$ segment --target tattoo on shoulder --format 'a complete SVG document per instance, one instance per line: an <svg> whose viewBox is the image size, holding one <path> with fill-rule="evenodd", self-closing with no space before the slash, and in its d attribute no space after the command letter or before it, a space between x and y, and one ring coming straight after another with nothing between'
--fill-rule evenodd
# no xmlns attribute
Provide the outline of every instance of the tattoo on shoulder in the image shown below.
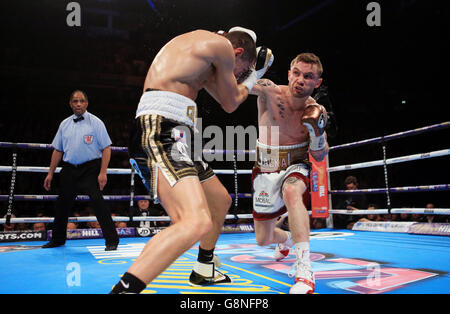
<svg viewBox="0 0 450 314"><path fill-rule="evenodd" d="M257 82L257 84L261 86L268 87L273 85L273 82L269 81L271 80L265 79L259 79Z"/></svg>

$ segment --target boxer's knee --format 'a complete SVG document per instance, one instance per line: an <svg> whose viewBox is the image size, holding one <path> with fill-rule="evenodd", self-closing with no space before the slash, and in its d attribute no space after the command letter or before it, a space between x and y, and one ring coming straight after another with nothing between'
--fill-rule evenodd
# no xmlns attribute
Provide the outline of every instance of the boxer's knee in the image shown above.
<svg viewBox="0 0 450 314"><path fill-rule="evenodd" d="M266 221L255 221L255 236L258 246L266 246L271 244L274 243L274 225L272 222Z"/></svg>
<svg viewBox="0 0 450 314"><path fill-rule="evenodd" d="M199 240L213 229L213 223L210 215L207 214L208 209L197 208L197 210L191 212L190 218L180 218L179 223L183 224L183 229L187 238L192 238Z"/></svg>
<svg viewBox="0 0 450 314"><path fill-rule="evenodd" d="M256 237L256 241L258 246L265 246L269 245L273 243L272 238L270 235L257 235Z"/></svg>
<svg viewBox="0 0 450 314"><path fill-rule="evenodd" d="M230 208L232 204L232 200L231 196L227 193L226 193L220 198L222 199L221 203L223 204L223 209L226 214Z"/></svg>
<svg viewBox="0 0 450 314"><path fill-rule="evenodd" d="M203 217L202 218L195 221L190 222L186 224L186 227L190 236L199 240L205 236L211 231L213 227L213 223L210 217Z"/></svg>
<svg viewBox="0 0 450 314"><path fill-rule="evenodd" d="M300 178L294 177L290 177L283 183L282 194L283 200L287 207L289 210L289 208L298 204L303 204L303 195L307 189L306 185Z"/></svg>

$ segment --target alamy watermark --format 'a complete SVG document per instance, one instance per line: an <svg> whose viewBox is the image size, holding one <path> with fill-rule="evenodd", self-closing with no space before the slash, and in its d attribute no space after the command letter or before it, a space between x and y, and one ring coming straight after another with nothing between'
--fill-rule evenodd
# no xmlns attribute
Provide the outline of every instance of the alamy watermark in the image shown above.
<svg viewBox="0 0 450 314"><path fill-rule="evenodd" d="M381 7L379 3L377 2L371 2L367 4L366 9L366 10L371 12L367 15L366 21L368 26L373 27L377 26L381 26Z"/></svg>
<svg viewBox="0 0 450 314"><path fill-rule="evenodd" d="M245 127L241 125L220 127L216 125L210 125L203 128L202 118L198 118L195 130L183 125L178 126L172 130L172 137L175 141L170 152L173 159L182 161L188 159L195 161L203 160L207 162L216 161L250 161L256 161L256 142L258 138L270 139L270 146L279 146L279 126L261 127L257 128L256 126L252 125ZM274 150L274 154L273 158L277 158L278 151Z"/></svg>
<svg viewBox="0 0 450 314"><path fill-rule="evenodd" d="M381 274L380 265L377 263L371 263L366 266L366 267L369 273L366 279L366 285L371 288L376 289L376 288L381 286L381 279L380 281Z"/></svg>
<svg viewBox="0 0 450 314"><path fill-rule="evenodd" d="M79 3L77 2L69 2L66 7L66 11L70 11L66 18L66 23L69 27L73 27L75 26L80 27L81 25L81 7Z"/></svg>
<svg viewBox="0 0 450 314"><path fill-rule="evenodd" d="M66 265L66 283L68 287L80 287L81 285L81 268L80 264L75 262L72 262Z"/></svg>

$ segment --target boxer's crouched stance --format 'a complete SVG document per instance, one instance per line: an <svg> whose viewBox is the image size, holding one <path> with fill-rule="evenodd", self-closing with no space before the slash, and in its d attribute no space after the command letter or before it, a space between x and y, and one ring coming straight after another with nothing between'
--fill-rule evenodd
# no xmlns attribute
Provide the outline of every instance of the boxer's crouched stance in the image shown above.
<svg viewBox="0 0 450 314"><path fill-rule="evenodd" d="M257 141L257 159L252 172L253 206L253 216L257 227L255 228L258 245L263 246L278 242L276 238L278 233L285 232L276 227L272 222L287 211L287 207L293 210L300 206L300 210L304 215L310 202L309 185L310 163L308 159L308 142L289 146L273 146L262 144ZM302 258L298 258L295 264L296 270L296 280L303 280L306 285L311 287L312 292L314 288L314 277L309 258L309 250L303 250ZM288 239L283 243L278 243L274 255L274 260L280 260L286 257L294 243L290 233L286 231ZM309 227L304 229L309 232Z"/></svg>
<svg viewBox="0 0 450 314"><path fill-rule="evenodd" d="M171 187L184 178L197 178L202 183L216 176L213 170L202 158L201 143L198 143L199 155L195 156L194 141L196 112L197 108L195 102L188 98L171 92L151 90L147 90L143 95L137 112L136 129L129 150L131 158L130 162L140 176L154 202L159 203L157 189L158 173L163 175ZM209 252L200 252L199 257L190 276L189 282L192 286L231 282L228 276L217 270L220 265L220 260L211 251L211 258L202 258ZM170 102L170 106L166 105Z"/></svg>
<svg viewBox="0 0 450 314"><path fill-rule="evenodd" d="M201 156L201 145L194 145L194 152L190 146L194 132L197 109L195 102L200 91L204 89L219 103L222 109L229 113L235 111L243 101L247 99L248 93L260 77L255 67L256 53L256 34L250 30L241 28L231 30L227 33L219 34L203 30L196 30L177 36L168 42L156 55L148 71L144 85L144 93L141 98L136 115L138 126L135 149L130 149L138 152L132 156L131 163L144 178L144 182L154 200L159 201L171 218L172 224L150 239L137 259L114 287L112 293L139 293L153 280L196 243L200 241L198 258L189 281L194 285L212 284L230 279L216 271L217 260L214 256L214 249L232 199L228 192L201 157L194 159L195 148Z"/></svg>

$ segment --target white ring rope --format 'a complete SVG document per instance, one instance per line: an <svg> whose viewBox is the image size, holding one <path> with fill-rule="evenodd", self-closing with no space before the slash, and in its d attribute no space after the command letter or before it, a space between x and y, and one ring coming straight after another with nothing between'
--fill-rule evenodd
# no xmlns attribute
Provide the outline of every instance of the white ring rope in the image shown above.
<svg viewBox="0 0 450 314"><path fill-rule="evenodd" d="M450 148L437 151L392 158L386 160L386 164L394 164L417 160L440 157L450 155ZM349 170L379 166L384 166L384 160L377 160L375 161L365 162L347 165L337 166L328 168L328 172L335 172ZM50 167L25 166L21 166L16 168L18 172L30 172L47 173ZM131 174L131 169L113 168L108 168L107 174L111 174L124 175ZM235 170L213 170L217 174L231 175L235 174ZM0 166L0 172L11 172L13 167L11 166ZM239 174L251 174L252 170L241 169L236 171ZM62 167L56 167L55 173L59 173Z"/></svg>
<svg viewBox="0 0 450 314"><path fill-rule="evenodd" d="M417 154L387 159L385 164L393 164L416 160L432 158L450 155L450 149L446 149L427 153ZM333 172L349 170L379 166L384 166L384 160L377 160L375 161L365 162L347 165L338 166L329 168L327 172Z"/></svg>
<svg viewBox="0 0 450 314"><path fill-rule="evenodd" d="M328 173L387 165L450 155L450 148L437 151L374 161L332 167L328 168ZM450 209L442 208L394 208L390 209L362 210L330 209L329 214L355 215L386 214L398 214L402 213L411 214L442 215L450 215ZM378 142L386 139L390 140L396 138L423 132L430 130L446 128L450 126L450 122L446 122L441 124L391 135L391 136L342 145L333 148L337 149L360 145L373 142ZM15 169L13 166L0 166L0 172L10 172L14 170L18 172L25 172L48 173L49 167L22 166ZM10 223L33 223L40 222L49 223L53 222L54 218L46 217L32 217L30 218L11 218ZM50 149L48 144L26 144L5 143L1 142L3 147L19 147L22 145L26 148ZM170 221L170 217L166 216L149 216L145 217L137 216L132 218L132 221ZM228 170L213 170L217 174L231 175L242 174L251 174L252 170L243 170L232 169ZM127 175L131 174L132 169L109 168L107 172L109 174ZM96 216L90 216L86 217L70 217L68 222L84 222L97 221ZM234 219L238 218L249 219L253 218L253 214L242 214L238 215L227 215L225 219ZM29 195L30 199L37 200L50 200L53 196L48 195ZM416 189L419 187L399 187L401 188L369 189L370 190L382 190L386 191ZM120 216L113 216L113 221L125 222L130 221L130 217ZM105 196L105 199L116 200L124 199L126 196ZM254 153L254 151L238 151L244 154ZM126 152L126 148L115 148L118 151ZM1 218L0 224L4 224L7 219ZM61 166L55 169L56 173L60 172ZM128 200L133 200L129 195ZM423 187L430 188L434 186Z"/></svg>
<svg viewBox="0 0 450 314"><path fill-rule="evenodd" d="M11 223L53 223L55 218L49 217L25 217L23 218L11 218ZM142 221L171 221L170 216L133 216L133 222ZM69 217L68 222L94 222L98 219L94 216L85 216L83 217ZM129 222L130 218L126 216L113 216L112 218L114 222ZM239 214L237 217L241 219L252 219L254 215L250 214ZM225 219L236 219L235 215L227 215ZM0 224L4 224L6 221L5 217L0 219Z"/></svg>
<svg viewBox="0 0 450 314"><path fill-rule="evenodd" d="M393 208L390 212L392 214L399 214L403 213L408 214L441 215L450 215L450 208L435 208L431 209L427 208ZM329 211L331 214L354 215L379 215L390 214L388 209L362 210L358 210L334 209ZM52 223L55 219L51 217L26 217L22 218L11 218L11 223ZM171 221L170 216L134 216L132 220L138 222L143 221ZM69 217L68 222L94 222L98 220L95 216L86 216L82 217ZM112 219L116 222L129 222L130 218L126 216L113 216ZM237 214L238 219L253 219L253 214ZM235 215L227 215L226 218L232 220L236 219ZM4 224L6 221L5 217L0 219L0 224ZM311 211L307 212L311 215ZM288 215L284 214L283 217Z"/></svg>
<svg viewBox="0 0 450 314"><path fill-rule="evenodd" d="M22 166L17 168L17 172L28 172L43 173L47 173L50 167L27 166ZM107 173L108 174L127 175L131 174L131 169L113 168L108 168ZM214 170L215 174L221 174L232 175L236 172L233 170ZM12 166L0 166L0 172L12 172ZM237 170L237 174L251 174L253 170ZM55 173L59 173L61 171L61 167L57 167L55 170Z"/></svg>

